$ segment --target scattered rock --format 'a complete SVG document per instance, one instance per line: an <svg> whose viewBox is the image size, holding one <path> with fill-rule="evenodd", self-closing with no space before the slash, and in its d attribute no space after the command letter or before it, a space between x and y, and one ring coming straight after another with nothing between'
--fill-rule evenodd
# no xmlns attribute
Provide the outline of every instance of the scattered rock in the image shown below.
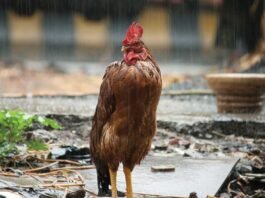
<svg viewBox="0 0 265 198"><path fill-rule="evenodd" d="M169 143L169 145L179 145L180 139L181 138L175 137L174 138L170 138Z"/></svg>
<svg viewBox="0 0 265 198"><path fill-rule="evenodd" d="M175 171L175 166L173 165L160 165L156 166L152 166L151 169L152 172L171 172Z"/></svg>
<svg viewBox="0 0 265 198"><path fill-rule="evenodd" d="M53 147L52 151L51 149L50 157L53 159L65 159L70 160L77 161L84 164L92 164L92 163L90 155L90 151L88 147L84 147L80 148L73 146L62 146L58 147Z"/></svg>
<svg viewBox="0 0 265 198"><path fill-rule="evenodd" d="M252 172L252 167L250 165L246 165L241 163L239 163L236 168L236 170L242 174Z"/></svg>
<svg viewBox="0 0 265 198"><path fill-rule="evenodd" d="M193 150L189 149L190 150L186 150L183 156L186 157L199 158L203 158L203 155Z"/></svg>
<svg viewBox="0 0 265 198"><path fill-rule="evenodd" d="M67 198L84 198L86 195L86 191L84 190L78 190L67 194L66 197Z"/></svg>
<svg viewBox="0 0 265 198"><path fill-rule="evenodd" d="M188 149L191 143L190 141L184 139L179 137L174 137L176 138L171 138L169 141L169 145L176 146L176 145L181 146L182 146L186 149Z"/></svg>
<svg viewBox="0 0 265 198"><path fill-rule="evenodd" d="M228 193L222 193L220 196L220 198L230 198L230 197Z"/></svg>
<svg viewBox="0 0 265 198"><path fill-rule="evenodd" d="M53 132L42 129L36 129L38 130L31 131L26 133L26 136L27 140L36 139L40 139L44 141L45 142L55 142L57 139L57 137Z"/></svg>
<svg viewBox="0 0 265 198"><path fill-rule="evenodd" d="M183 155L185 154L185 151L182 149L176 147L175 149L174 147L174 151L178 154Z"/></svg>
<svg viewBox="0 0 265 198"><path fill-rule="evenodd" d="M154 150L165 151L167 150L168 146L164 144L165 145L155 145L155 146Z"/></svg>
<svg viewBox="0 0 265 198"><path fill-rule="evenodd" d="M22 196L18 193L7 190L0 190L0 198L12 198L10 197L15 198L23 198L23 196Z"/></svg>
<svg viewBox="0 0 265 198"><path fill-rule="evenodd" d="M189 198L198 198L197 193L195 192L191 192L189 196Z"/></svg>

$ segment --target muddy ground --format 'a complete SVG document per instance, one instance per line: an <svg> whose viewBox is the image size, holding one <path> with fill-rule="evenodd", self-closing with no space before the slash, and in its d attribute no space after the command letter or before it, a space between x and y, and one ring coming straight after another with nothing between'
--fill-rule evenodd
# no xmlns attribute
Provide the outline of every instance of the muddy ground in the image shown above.
<svg viewBox="0 0 265 198"><path fill-rule="evenodd" d="M236 196L240 193L251 195L255 195L257 189L260 189L261 195L265 192L262 186L263 179L250 179L245 175L250 173L259 174L264 170L265 132L265 114L264 109L261 114L218 114L215 104L215 97L209 92L197 93L179 92L174 94L165 93L161 97L158 109L158 116L157 123L158 125L157 134L154 139L152 148L146 161L143 162L143 166L136 170L136 192L140 192L150 194L154 193L164 196L186 196L190 193L191 189L187 188L185 193L173 189L181 189L189 183L183 176L174 174L163 177L163 172L158 179L151 173L150 168L156 164L170 164L175 166L177 171L181 164L186 164L187 170L194 170L185 173L188 178L197 175L192 181L201 181L205 180L205 182L195 182L206 187L194 186L194 191L197 191L199 197L205 197L207 193L208 180L213 186L209 189L208 195L227 193L232 196ZM60 131L50 131L45 129L33 128L33 132L40 136L51 144L64 145L74 145L80 147L88 147L88 137L91 126L91 119L94 112L97 99L97 95L86 95L71 97L62 96L46 97L32 97L0 98L0 108L4 108L11 109L18 108L30 113L45 115L56 120L65 127ZM96 191L95 171L85 173L88 188L95 193ZM151 182L158 181L165 186L159 190L158 186L155 187L151 185L145 189L141 189L141 182ZM241 176L247 179L249 183L245 183L240 180ZM238 179L237 184L232 184L228 187L230 182ZM242 160L233 168L238 159ZM205 174L208 170L213 170L206 176ZM204 166L196 165L196 163L204 164ZM125 183L120 178L120 184ZM187 163L187 159L192 160ZM193 169L188 167L193 165ZM120 189L124 189L123 184ZM242 190L242 186L247 190ZM226 180L229 174L230 178ZM181 172L186 171L180 169ZM166 188L169 184L170 188Z"/></svg>

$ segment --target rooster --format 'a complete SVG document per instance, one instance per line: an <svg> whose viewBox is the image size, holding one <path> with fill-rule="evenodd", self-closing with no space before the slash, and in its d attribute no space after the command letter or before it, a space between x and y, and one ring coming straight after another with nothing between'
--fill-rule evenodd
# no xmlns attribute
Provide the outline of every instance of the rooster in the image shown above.
<svg viewBox="0 0 265 198"><path fill-rule="evenodd" d="M141 160L146 156L151 146L152 139L155 134L156 128L156 111L161 92L162 83L160 70L144 43L140 39L143 33L143 29L140 24L134 22L129 27L125 38L122 42L123 59L119 62L115 62L107 67L100 90L98 102L92 123L92 129L90 135L90 145L91 155L96 167L97 173L99 196L108 196L117 197L116 178L119 164L122 163L126 181L126 194L128 198L132 198L133 194L131 178L131 174L136 164L140 164ZM111 193L108 186L111 185Z"/></svg>

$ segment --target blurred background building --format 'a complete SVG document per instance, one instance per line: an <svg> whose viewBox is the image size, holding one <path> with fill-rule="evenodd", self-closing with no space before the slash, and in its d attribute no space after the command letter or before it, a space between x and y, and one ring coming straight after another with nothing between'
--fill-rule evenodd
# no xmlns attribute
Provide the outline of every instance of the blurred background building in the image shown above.
<svg viewBox="0 0 265 198"><path fill-rule="evenodd" d="M263 0L146 0L134 1L130 0L0 0L0 61L18 61L31 60L35 61L108 62L121 58L120 48L123 37L129 24L133 21L139 21L144 26L144 41L159 61L168 63L183 62L202 64L212 64L221 63L224 59L253 50L261 33L259 28L263 10ZM248 11L252 8L252 14Z"/></svg>

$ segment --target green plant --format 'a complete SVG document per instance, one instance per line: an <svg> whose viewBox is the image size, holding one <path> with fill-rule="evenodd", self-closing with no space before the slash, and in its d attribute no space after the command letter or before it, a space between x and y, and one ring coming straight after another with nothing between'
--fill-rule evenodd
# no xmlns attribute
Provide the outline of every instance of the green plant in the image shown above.
<svg viewBox="0 0 265 198"><path fill-rule="evenodd" d="M21 144L25 143L31 148L29 149L34 149L34 146L36 146L36 149L43 148L48 148L44 146L41 146L41 142L43 144L45 144L40 141L36 142L31 142L31 143L26 141L23 135L24 132L31 127L33 123L39 123L43 126L49 127L53 129L61 129L62 127L54 120L40 116L28 114L19 110L1 110L0 113L0 158L3 158L8 156L9 154L18 152L17 151L17 147L16 149L17 144Z"/></svg>
<svg viewBox="0 0 265 198"><path fill-rule="evenodd" d="M33 139L33 140L26 142L28 150L38 150L36 151L41 150L47 150L48 148L48 147L42 140L38 139Z"/></svg>

